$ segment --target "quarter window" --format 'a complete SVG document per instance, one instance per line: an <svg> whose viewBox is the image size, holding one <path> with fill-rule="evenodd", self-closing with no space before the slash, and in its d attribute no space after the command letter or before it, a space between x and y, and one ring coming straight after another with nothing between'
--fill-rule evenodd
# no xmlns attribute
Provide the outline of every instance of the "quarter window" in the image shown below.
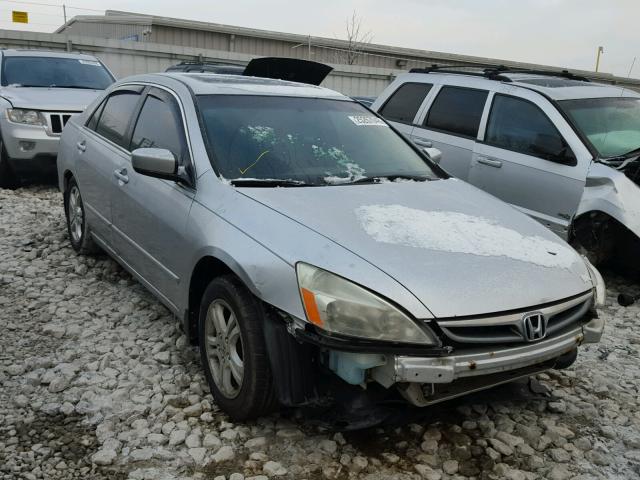
<svg viewBox="0 0 640 480"><path fill-rule="evenodd" d="M419 83L405 83L398 88L387 101L381 109L380 114L388 120L406 123L412 123L418 110L432 86L431 84Z"/></svg>
<svg viewBox="0 0 640 480"><path fill-rule="evenodd" d="M425 126L432 129L473 138L477 137L480 122L488 94L488 91L467 88L444 86L439 92L431 107L427 118L425 122Z"/></svg>
<svg viewBox="0 0 640 480"><path fill-rule="evenodd" d="M104 108L106 101L102 101L100 105L95 109L87 123L87 127L90 129L95 131L97 127L98 121L100 117L101 113Z"/></svg>
<svg viewBox="0 0 640 480"><path fill-rule="evenodd" d="M139 94L128 91L124 92L114 92L107 100L97 124L96 132L107 139L127 149L126 132L139 98Z"/></svg>
<svg viewBox="0 0 640 480"><path fill-rule="evenodd" d="M162 148L171 151L177 159L183 160L186 150L181 118L179 110L174 102L166 102L150 94L146 99L142 108L132 135L131 150L139 148Z"/></svg>
<svg viewBox="0 0 640 480"><path fill-rule="evenodd" d="M531 102L515 97L497 94L494 99L486 130L485 142L490 145L562 163L571 163L576 160L566 143L554 125L540 108Z"/></svg>

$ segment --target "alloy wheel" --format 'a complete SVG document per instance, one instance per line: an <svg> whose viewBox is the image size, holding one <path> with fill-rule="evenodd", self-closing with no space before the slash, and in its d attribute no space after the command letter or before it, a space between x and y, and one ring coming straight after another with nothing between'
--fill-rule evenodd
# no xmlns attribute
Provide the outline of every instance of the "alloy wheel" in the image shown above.
<svg viewBox="0 0 640 480"><path fill-rule="evenodd" d="M236 398L241 389L244 376L243 347L240 329L236 315L232 308L224 300L216 299L208 307L205 325L206 353L213 379L220 392L226 397L230 399Z"/></svg>

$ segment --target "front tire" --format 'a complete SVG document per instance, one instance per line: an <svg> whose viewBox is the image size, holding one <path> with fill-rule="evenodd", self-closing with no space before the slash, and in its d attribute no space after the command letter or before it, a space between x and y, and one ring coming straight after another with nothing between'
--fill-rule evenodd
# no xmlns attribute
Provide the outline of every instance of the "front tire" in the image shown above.
<svg viewBox="0 0 640 480"><path fill-rule="evenodd" d="M265 319L265 313L262 305L244 286L236 277L229 275L215 278L205 290L201 303L199 315L199 345L206 378L216 402L232 419L239 421L258 417L270 412L276 405L274 386L264 339L263 326Z"/></svg>
<svg viewBox="0 0 640 480"><path fill-rule="evenodd" d="M19 183L17 177L14 172L8 160L8 156L5 149L2 141L0 139L0 188L9 189L15 189L19 187Z"/></svg>
<svg viewBox="0 0 640 480"><path fill-rule="evenodd" d="M64 194L64 204L66 217L67 229L71 245L76 252L83 255L92 254L97 251L97 247L93 241L89 233L84 206L78 185L75 179L71 177Z"/></svg>

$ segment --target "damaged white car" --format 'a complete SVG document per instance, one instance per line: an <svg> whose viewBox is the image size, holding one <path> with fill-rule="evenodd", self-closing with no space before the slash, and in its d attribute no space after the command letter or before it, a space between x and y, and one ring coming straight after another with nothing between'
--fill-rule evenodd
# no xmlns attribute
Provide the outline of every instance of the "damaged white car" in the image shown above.
<svg viewBox="0 0 640 480"><path fill-rule="evenodd" d="M84 113L71 119L62 136L58 166L72 246L82 254L100 246L130 271L184 322L184 330L200 348L206 376L217 404L236 420L256 417L278 406L335 406L352 413L357 405L367 416L375 405L399 402L422 406L549 369L571 366L582 343L599 342L604 325L594 308L604 302L605 288L597 269L548 229L493 197L445 173L418 148L356 101L325 88L277 80L206 74L157 74L132 77L118 82Z"/></svg>
<svg viewBox="0 0 640 480"><path fill-rule="evenodd" d="M581 249L596 266L612 258L640 269L640 175L640 94L627 88L594 83L565 71L530 71L502 66L476 69L435 65L399 76L371 106L419 146L433 146L443 152L441 165L450 173L496 196L536 219Z"/></svg>

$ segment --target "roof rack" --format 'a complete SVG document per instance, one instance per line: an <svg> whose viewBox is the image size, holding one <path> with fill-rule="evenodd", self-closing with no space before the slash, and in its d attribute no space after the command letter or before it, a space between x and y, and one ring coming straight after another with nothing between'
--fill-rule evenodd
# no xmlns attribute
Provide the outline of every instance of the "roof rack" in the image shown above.
<svg viewBox="0 0 640 480"><path fill-rule="evenodd" d="M498 80L506 82L512 82L512 79L504 75L507 73L521 73L548 76L562 77L573 80L587 82L591 81L586 77L574 74L565 69L557 71L531 69L516 67L510 67L503 65L484 65L480 64L474 65L444 65L432 64L431 66L423 68L414 68L410 69L409 73L446 73L461 74L484 77L494 80ZM472 71L462 70L465 68L471 68L482 69L477 71Z"/></svg>

